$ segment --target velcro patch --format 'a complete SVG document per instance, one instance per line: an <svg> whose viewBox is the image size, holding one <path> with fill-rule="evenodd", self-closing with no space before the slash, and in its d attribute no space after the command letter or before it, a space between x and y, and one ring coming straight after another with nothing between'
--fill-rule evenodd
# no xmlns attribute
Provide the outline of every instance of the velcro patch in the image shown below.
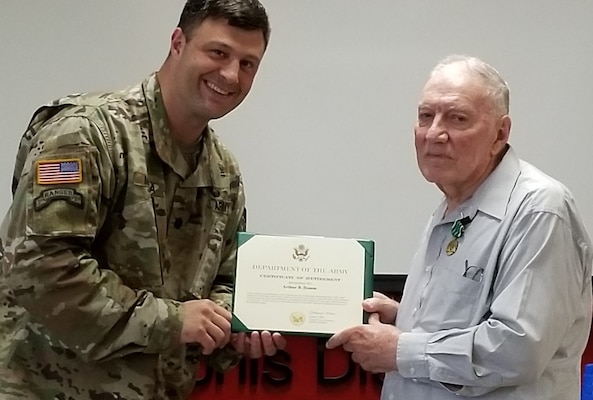
<svg viewBox="0 0 593 400"><path fill-rule="evenodd" d="M72 205L82 209L84 207L83 200L83 195L73 189L69 188L56 188L52 189L48 189L41 191L39 196L34 199L34 210L39 211L48 206L51 202L59 200L63 200Z"/></svg>
<svg viewBox="0 0 593 400"><path fill-rule="evenodd" d="M226 201L218 199L211 199L211 206L213 210L219 213L225 214L229 214L231 210L232 204L231 202Z"/></svg>
<svg viewBox="0 0 593 400"><path fill-rule="evenodd" d="M68 159L44 160L37 161L36 178L37 184L42 185L67 184L79 183L82 182L82 163L80 158L72 158Z"/></svg>

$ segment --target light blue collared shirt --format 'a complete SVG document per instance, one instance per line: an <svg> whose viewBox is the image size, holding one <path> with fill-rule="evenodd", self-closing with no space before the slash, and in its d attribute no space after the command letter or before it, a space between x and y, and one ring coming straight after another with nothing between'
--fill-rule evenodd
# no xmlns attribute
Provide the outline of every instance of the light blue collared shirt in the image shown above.
<svg viewBox="0 0 593 400"><path fill-rule="evenodd" d="M446 202L441 203L431 218L412 262L395 324L404 332L399 339L397 354L398 372L388 373L385 378L381 400L473 399L490 400L579 400L581 357L588 340L592 314L592 245L574 203L572 195L563 185L522 160L509 148L502 161L472 196L453 213L445 218ZM451 228L453 221L462 216L472 217L453 255L447 255L446 248L452 239Z"/></svg>

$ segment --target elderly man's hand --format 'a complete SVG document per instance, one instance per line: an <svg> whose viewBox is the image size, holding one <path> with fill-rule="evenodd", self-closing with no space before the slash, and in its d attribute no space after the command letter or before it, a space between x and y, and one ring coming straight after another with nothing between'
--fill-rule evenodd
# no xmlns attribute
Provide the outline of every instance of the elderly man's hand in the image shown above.
<svg viewBox="0 0 593 400"><path fill-rule="evenodd" d="M351 358L357 363L366 371L378 373L397 370L396 359L396 352L398 341L401 331L392 324L385 324L381 323L379 314L374 313L369 318L369 324L356 326L349 328L337 333L330 338L326 344L327 349L332 349L341 345L347 351L352 353Z"/></svg>
<svg viewBox="0 0 593 400"><path fill-rule="evenodd" d="M263 355L272 356L279 350L286 348L286 340L280 333L271 333L267 331L263 331L261 332L252 332L251 334L243 333L237 333L231 334L230 342L238 352L251 358L258 358Z"/></svg>
<svg viewBox="0 0 593 400"><path fill-rule="evenodd" d="M365 311L372 314L374 313L378 313L382 323L390 324L394 324L398 309L399 309L399 303L396 301L379 292L373 291L373 298L368 298L363 301L362 306Z"/></svg>

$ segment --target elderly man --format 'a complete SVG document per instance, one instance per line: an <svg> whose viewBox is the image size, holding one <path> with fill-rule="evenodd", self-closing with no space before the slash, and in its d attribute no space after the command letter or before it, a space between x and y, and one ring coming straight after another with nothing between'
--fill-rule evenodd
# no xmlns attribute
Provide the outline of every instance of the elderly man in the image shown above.
<svg viewBox="0 0 593 400"><path fill-rule="evenodd" d="M422 400L472 399L575 400L579 399L581 355L587 343L592 313L592 251L590 242L570 192L560 183L519 158L508 143L511 125L508 86L495 69L477 58L452 56L436 66L424 88L418 111L415 138L418 165L423 176L443 191L444 199L432 215L411 265L401 304L378 294L363 303L364 309L371 313L370 324L353 327L336 334L326 344L330 348L342 345L364 369L386 373L381 399Z"/></svg>

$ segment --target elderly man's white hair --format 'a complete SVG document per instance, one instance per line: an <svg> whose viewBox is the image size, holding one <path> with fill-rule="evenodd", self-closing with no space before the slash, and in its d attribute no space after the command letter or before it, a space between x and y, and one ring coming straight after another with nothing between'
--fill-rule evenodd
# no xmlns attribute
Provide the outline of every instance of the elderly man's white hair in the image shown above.
<svg viewBox="0 0 593 400"><path fill-rule="evenodd" d="M496 69L487 63L477 58L463 55L450 55L439 62L433 69L431 73L431 77L449 65L461 63L472 73L481 78L487 87L487 95L492 101L494 105L502 115L509 114L509 88L507 82L504 80Z"/></svg>

